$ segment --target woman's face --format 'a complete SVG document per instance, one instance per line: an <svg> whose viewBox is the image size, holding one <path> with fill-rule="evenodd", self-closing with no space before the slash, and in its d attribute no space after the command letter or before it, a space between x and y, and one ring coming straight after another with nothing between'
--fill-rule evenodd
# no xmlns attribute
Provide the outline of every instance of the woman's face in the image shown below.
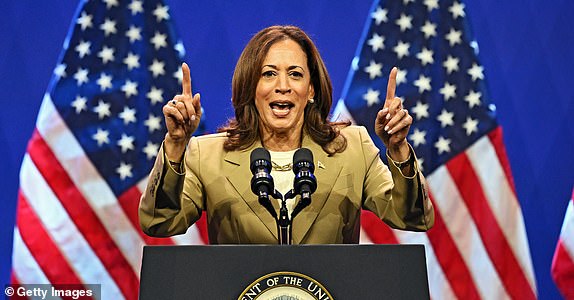
<svg viewBox="0 0 574 300"><path fill-rule="evenodd" d="M294 40L287 39L276 43L271 46L263 63L259 80L256 88L255 103L260 119L260 123L263 127L264 134L285 134L300 133L304 122L304 111L309 99L313 98L314 92L310 79L310 74L307 64L307 58L301 47Z"/></svg>

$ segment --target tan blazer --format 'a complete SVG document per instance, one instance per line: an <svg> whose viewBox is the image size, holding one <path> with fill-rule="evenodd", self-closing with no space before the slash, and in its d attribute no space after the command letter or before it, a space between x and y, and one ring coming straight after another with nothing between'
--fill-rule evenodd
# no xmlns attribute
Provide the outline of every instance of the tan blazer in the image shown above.
<svg viewBox="0 0 574 300"><path fill-rule="evenodd" d="M261 145L259 141L246 150L228 152L222 149L226 134L213 134L191 138L185 156L185 169L183 174L177 174L165 160L163 147L160 151L150 175L150 179L140 202L139 217L143 231L152 236L168 236L185 233L192 224L197 221L203 212L207 213L209 239L212 244L238 243L245 244L276 244L278 240L276 222L251 191L250 152ZM340 131L347 139L347 149L330 157L307 136L303 136L302 147L309 148L314 154L315 174L318 185L316 192L312 195L312 202L293 221L293 244L325 244L358 243L359 239L361 208L370 210L393 228L420 231L428 230L434 224L434 212L426 190L424 178L415 166L416 174L410 178L403 176L398 168L392 163L390 169L380 160L378 148L374 144L364 127L350 126ZM277 213L279 205L272 200Z"/></svg>

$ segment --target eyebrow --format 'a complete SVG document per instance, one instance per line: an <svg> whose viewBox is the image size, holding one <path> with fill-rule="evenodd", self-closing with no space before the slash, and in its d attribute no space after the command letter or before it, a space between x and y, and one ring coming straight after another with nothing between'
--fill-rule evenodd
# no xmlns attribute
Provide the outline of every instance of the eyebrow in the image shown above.
<svg viewBox="0 0 574 300"><path fill-rule="evenodd" d="M300 66L296 65L292 65L287 68L287 70L292 70L297 68L301 68L299 69L304 70L304 68ZM270 67L274 69L278 69L279 68L275 65L274 65L266 64L268 65L263 65L262 69L264 67Z"/></svg>

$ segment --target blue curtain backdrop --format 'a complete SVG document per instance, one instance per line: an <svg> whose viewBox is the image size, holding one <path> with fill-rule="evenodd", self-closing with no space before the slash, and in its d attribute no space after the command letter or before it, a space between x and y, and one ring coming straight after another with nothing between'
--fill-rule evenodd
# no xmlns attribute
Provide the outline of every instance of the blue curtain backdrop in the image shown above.
<svg viewBox="0 0 574 300"><path fill-rule="evenodd" d="M558 299L559 295L550 277L550 264L568 200L574 184L574 126L570 118L574 112L574 51L574 1L515 0L507 1L465 1L467 15L480 48L479 57L484 67L490 93L498 109L498 118L504 130L507 150L524 216L541 299ZM230 83L235 62L247 40L261 28L274 24L292 24L300 26L314 38L332 76L335 98L339 97L372 2L368 0L356 1L206 1L166 0L187 51L186 60L191 66L194 90L200 92L207 117L207 130L213 131L233 114L230 105ZM47 87L78 3L74 1L1 1L0 36L0 155L2 159L0 176L0 287L9 282L13 231L20 165L31 134L43 95Z"/></svg>

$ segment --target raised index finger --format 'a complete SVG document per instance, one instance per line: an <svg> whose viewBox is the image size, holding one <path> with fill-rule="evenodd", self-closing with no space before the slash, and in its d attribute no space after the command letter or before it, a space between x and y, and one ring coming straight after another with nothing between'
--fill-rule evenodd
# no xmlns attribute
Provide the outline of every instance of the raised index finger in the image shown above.
<svg viewBox="0 0 574 300"><path fill-rule="evenodd" d="M183 95L187 96L191 96L192 95L192 91L190 74L190 70L187 64L184 62L182 65L182 91Z"/></svg>
<svg viewBox="0 0 574 300"><path fill-rule="evenodd" d="M396 82L396 78L398 70L396 67L393 67L390 73L388 81L386 98L385 103L385 107L387 106L389 102L395 98Z"/></svg>

